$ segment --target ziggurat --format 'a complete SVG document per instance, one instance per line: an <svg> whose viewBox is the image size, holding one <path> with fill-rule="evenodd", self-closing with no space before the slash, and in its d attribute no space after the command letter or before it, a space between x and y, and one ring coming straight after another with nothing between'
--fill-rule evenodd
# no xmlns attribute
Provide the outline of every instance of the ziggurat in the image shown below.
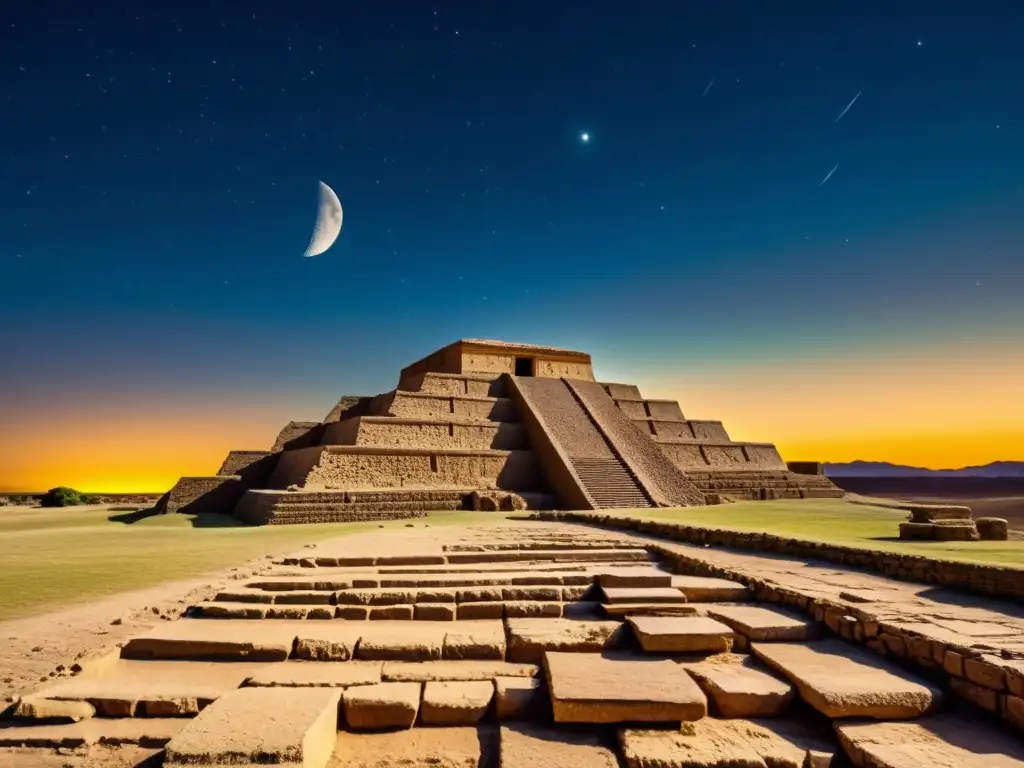
<svg viewBox="0 0 1024 768"><path fill-rule="evenodd" d="M720 421L687 419L676 401L645 399L636 385L596 381L590 355L583 352L533 345L468 339L457 341L402 369L396 389L374 396L343 396L322 422L291 422L282 429L270 451L231 451L214 477L183 477L159 502L165 512L230 512L252 524L356 521L420 516L433 509L596 509L702 505L737 499L836 497L843 495L812 462L786 465L773 444L732 441Z"/></svg>

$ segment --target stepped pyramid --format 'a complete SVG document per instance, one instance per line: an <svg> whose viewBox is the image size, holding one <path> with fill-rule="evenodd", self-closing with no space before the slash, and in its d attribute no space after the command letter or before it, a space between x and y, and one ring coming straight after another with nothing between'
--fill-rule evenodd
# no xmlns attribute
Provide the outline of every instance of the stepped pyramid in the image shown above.
<svg viewBox="0 0 1024 768"><path fill-rule="evenodd" d="M231 451L215 477L183 477L158 503L163 512L230 512L252 524L358 521L420 516L434 509L589 509L703 505L729 498L762 499L842 496L814 463L785 464L773 444L731 441L721 422L687 419L676 401L645 399L635 385L596 382L590 356L584 352L534 345L471 339L457 341L402 369L396 389L376 396L343 396L323 422L291 422L283 428L270 451Z"/></svg>

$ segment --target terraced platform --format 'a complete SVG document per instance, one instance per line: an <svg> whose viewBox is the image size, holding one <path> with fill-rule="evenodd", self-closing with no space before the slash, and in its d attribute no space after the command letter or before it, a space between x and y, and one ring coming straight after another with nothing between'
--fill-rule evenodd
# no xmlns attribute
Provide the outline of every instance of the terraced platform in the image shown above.
<svg viewBox="0 0 1024 768"><path fill-rule="evenodd" d="M414 528L379 532L371 551L355 536L312 547L277 561L269 573L241 580L174 620L132 638L103 667L27 690L0 725L0 765L47 765L50 757L74 766L216 766L270 764L297 766L618 766L801 768L836 765L845 759L870 768L907 768L911 765L1024 766L1024 748L1013 737L958 707L940 685L852 645L806 614L755 601L751 588L732 579L674 573L636 538L571 525L510 522L483 527Z"/></svg>

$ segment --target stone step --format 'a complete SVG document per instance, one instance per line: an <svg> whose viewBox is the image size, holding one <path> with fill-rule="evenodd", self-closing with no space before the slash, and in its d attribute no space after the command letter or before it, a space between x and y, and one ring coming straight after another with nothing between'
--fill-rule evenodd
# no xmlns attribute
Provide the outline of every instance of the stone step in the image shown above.
<svg viewBox="0 0 1024 768"><path fill-rule="evenodd" d="M220 600L200 603L190 607L189 618L213 620L235 619L246 620L288 621L341 619L350 621L379 620L449 622L459 620L541 617L552 618L597 615L600 603L585 600L575 601L524 599L520 600L482 600L408 603L319 605L315 604L271 604ZM486 593L478 591L477 596L486 597ZM331 595L325 591L319 595Z"/></svg>
<svg viewBox="0 0 1024 768"><path fill-rule="evenodd" d="M250 763L284 763L303 768L324 768L333 753L338 728L340 691L329 688L246 687L222 697L190 722L167 743L164 761L165 768L184 766Z"/></svg>
<svg viewBox="0 0 1024 768"><path fill-rule="evenodd" d="M716 715L727 718L775 717L784 713L795 696L795 690L792 685L758 666L746 655L724 653L708 657L700 662L680 662L686 671L692 676L707 696Z"/></svg>
<svg viewBox="0 0 1024 768"><path fill-rule="evenodd" d="M820 623L801 615L781 608L746 605L709 605L706 610L707 615L727 625L738 633L753 641L797 641L814 639L820 634Z"/></svg>
<svg viewBox="0 0 1024 768"><path fill-rule="evenodd" d="M472 727L416 728L393 731L359 732L338 731L334 752L328 768L414 768L420 766L436 766L440 768L473 768L490 765L497 768L498 737L496 728L492 726Z"/></svg>
<svg viewBox="0 0 1024 768"><path fill-rule="evenodd" d="M420 712L420 723L425 726L457 726L476 725L486 714L494 697L494 685L492 680L472 680L468 681L429 681L424 684Z"/></svg>
<svg viewBox="0 0 1024 768"><path fill-rule="evenodd" d="M352 730L406 729L412 727L416 720L419 711L423 685L417 682L386 682L373 685L357 686L346 690L342 696L345 725Z"/></svg>
<svg viewBox="0 0 1024 768"><path fill-rule="evenodd" d="M615 604L601 604L601 612L610 618L623 619L628 615L641 616L673 616L696 615L701 613L701 607L684 603L619 603Z"/></svg>
<svg viewBox="0 0 1024 768"><path fill-rule="evenodd" d="M648 653L723 653L731 650L735 637L734 632L727 626L711 618L700 616L635 616L629 615L627 620L642 649Z"/></svg>
<svg viewBox="0 0 1024 768"><path fill-rule="evenodd" d="M707 715L707 701L702 691L684 669L673 661L631 657L608 657L593 653L546 652L544 664L546 680L556 723L677 723L701 719Z"/></svg>
<svg viewBox="0 0 1024 768"><path fill-rule="evenodd" d="M34 695L36 701L83 702L89 704L97 716L122 718L133 717L168 717L193 716L232 689L203 683L195 680L182 682L164 681L92 679L86 677L70 679L48 686Z"/></svg>
<svg viewBox="0 0 1024 768"><path fill-rule="evenodd" d="M265 669L245 679L245 686L262 687L324 687L345 689L352 686L376 684L382 682L382 668L385 662L375 661L348 661L344 663L318 663L303 661L288 662L266 665Z"/></svg>
<svg viewBox="0 0 1024 768"><path fill-rule="evenodd" d="M754 642L751 647L757 657L790 680L807 703L830 718L851 717L868 717L878 719L905 719L918 717L936 708L943 698L939 689L917 678L891 663L865 650L836 639L830 639L804 644Z"/></svg>
<svg viewBox="0 0 1024 768"><path fill-rule="evenodd" d="M833 739L821 735L810 727L796 720L755 720L706 718L697 722L684 724L683 729L663 730L622 729L619 733L619 743L627 768L654 766L668 768L696 767L707 768L825 768L833 763L833 758L839 750Z"/></svg>
<svg viewBox="0 0 1024 768"><path fill-rule="evenodd" d="M517 724L512 726L502 725L500 733L500 768L618 768L619 763L615 754L600 738L596 733L575 731L539 726ZM651 762L650 766L661 766L666 764ZM488 764L481 760L480 765Z"/></svg>
<svg viewBox="0 0 1024 768"><path fill-rule="evenodd" d="M121 745L138 745L145 748L161 749L189 723L188 719L176 717L172 718L116 719L106 718L92 718L73 723L32 725L10 724L0 724L0 748L31 747L41 749L75 750L98 744ZM0 764L7 766L56 766L78 763L58 762L44 762L45 757L32 754L20 755L0 755ZM6 762L5 757L9 757L12 762Z"/></svg>
<svg viewBox="0 0 1024 768"><path fill-rule="evenodd" d="M639 567L629 568L605 567L598 564L591 568L585 567L569 570L554 568L548 570L517 568L500 571L478 571L469 569L453 572L435 572L418 574L345 571L338 569L317 569L314 573L286 574L256 578L231 588L229 595L252 589L271 591L332 591L354 589L393 588L412 588L516 586L573 586L588 585L604 577L655 584L663 583L670 576L654 568ZM264 602L253 597L253 602Z"/></svg>
<svg viewBox="0 0 1024 768"><path fill-rule="evenodd" d="M634 545L627 547L575 547L544 549L523 548L462 551L449 550L439 553L381 556L363 556L319 554L312 557L288 557L278 561L282 565L299 565L307 561L315 565L330 567L348 567L431 566L465 564L490 564L520 562L587 563L591 562L610 563L625 563L648 562L652 559L646 549Z"/></svg>
<svg viewBox="0 0 1024 768"><path fill-rule="evenodd" d="M399 682L465 681L495 680L497 678L537 678L540 674L540 666L533 664L516 663L497 660L489 661L467 660L443 660L420 662L384 662L381 677L382 681Z"/></svg>
<svg viewBox="0 0 1024 768"><path fill-rule="evenodd" d="M540 664L546 652L558 651L581 653L598 653L623 647L629 640L628 628L620 622L583 619L510 618L506 620L507 644L506 660L513 662Z"/></svg>
<svg viewBox="0 0 1024 768"><path fill-rule="evenodd" d="M637 588L629 587L602 587L601 590L606 604L620 604L635 603L642 604L665 603L677 604L686 601L685 595L678 589L671 587L641 587Z"/></svg>
<svg viewBox="0 0 1024 768"><path fill-rule="evenodd" d="M852 764L858 768L919 768L923 766L962 766L968 768L1024 768L1024 743L1016 736L972 716L956 714L945 714L913 721L869 723L836 723L836 732L843 747Z"/></svg>
<svg viewBox="0 0 1024 768"><path fill-rule="evenodd" d="M306 623L250 621L243 620L220 622L184 619L159 625L146 632L127 641L120 652L123 659L178 659L234 661L284 661L292 651L296 635L296 627Z"/></svg>
<svg viewBox="0 0 1024 768"><path fill-rule="evenodd" d="M740 583L724 579L704 577L679 575L672 575L671 580L671 586L684 594L688 602L723 602L744 601L750 599L751 595L748 589Z"/></svg>

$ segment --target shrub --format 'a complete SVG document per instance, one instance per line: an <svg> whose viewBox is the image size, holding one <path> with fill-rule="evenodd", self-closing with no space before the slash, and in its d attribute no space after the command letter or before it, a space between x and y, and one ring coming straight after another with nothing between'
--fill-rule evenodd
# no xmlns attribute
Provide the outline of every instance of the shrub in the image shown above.
<svg viewBox="0 0 1024 768"><path fill-rule="evenodd" d="M46 507L64 507L95 503L94 498L67 487L57 487L51 489L41 497L40 502L41 506Z"/></svg>

